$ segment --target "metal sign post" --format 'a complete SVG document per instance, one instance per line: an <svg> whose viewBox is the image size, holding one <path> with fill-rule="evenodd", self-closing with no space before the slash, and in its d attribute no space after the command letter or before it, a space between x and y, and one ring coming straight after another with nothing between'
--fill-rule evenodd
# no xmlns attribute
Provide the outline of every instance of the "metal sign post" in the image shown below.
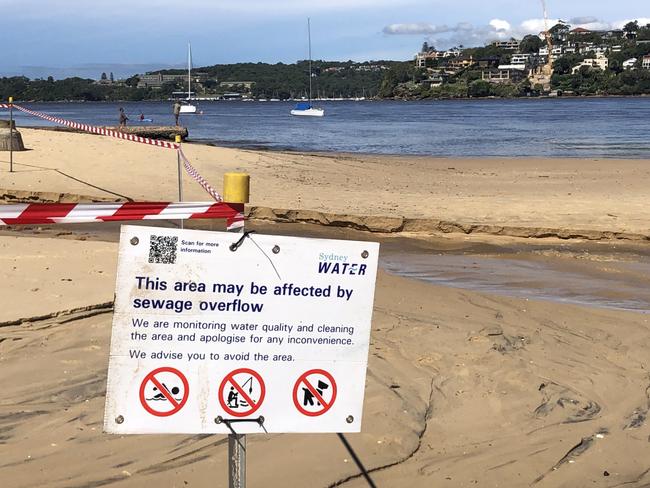
<svg viewBox="0 0 650 488"><path fill-rule="evenodd" d="M237 434L234 432L228 435L229 484L229 488L246 488L246 436L242 434ZM224 176L223 189L223 195L224 201L234 203L249 203L249 196L250 178L248 174L242 173L226 173ZM244 222L239 229L234 229L233 232L244 233Z"/></svg>
<svg viewBox="0 0 650 488"><path fill-rule="evenodd" d="M9 123L10 127L9 150L10 156L10 172L13 172L13 97L9 97L9 101L10 121Z"/></svg>
<svg viewBox="0 0 650 488"><path fill-rule="evenodd" d="M242 434L229 434L228 439L229 478L229 488L245 488L246 484L246 436Z"/></svg>
<svg viewBox="0 0 650 488"><path fill-rule="evenodd" d="M179 202L183 201L182 175L182 168L180 150L180 146L177 152L177 156L178 178L178 194ZM181 136L177 134L175 137L175 142L180 145L181 141ZM183 218L180 221L180 228L183 229L184 227Z"/></svg>

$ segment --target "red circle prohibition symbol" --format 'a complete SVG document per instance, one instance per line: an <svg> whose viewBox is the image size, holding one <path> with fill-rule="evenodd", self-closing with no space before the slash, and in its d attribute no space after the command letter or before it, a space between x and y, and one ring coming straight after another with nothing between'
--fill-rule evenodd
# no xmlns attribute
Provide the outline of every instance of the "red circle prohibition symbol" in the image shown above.
<svg viewBox="0 0 650 488"><path fill-rule="evenodd" d="M139 394L141 404L146 411L155 416L162 417L170 416L178 412L184 406L188 399L189 395L189 385L185 376L177 369L170 367L160 367L149 373L144 379L141 384ZM146 384L151 381L159 392L163 394L166 400L170 402L173 407L170 411L158 411L148 404L145 393ZM168 388L157 379L155 375L166 372L176 375L183 384L184 392L181 401L176 400Z"/></svg>
<svg viewBox="0 0 650 488"><path fill-rule="evenodd" d="M298 411L307 416L314 417L322 415L328 411L331 408L335 401L337 396L337 385L332 375L327 371L320 369L312 369L301 375L296 382L293 389L293 402ZM308 381L308 376L318 374L325 376L330 381L332 390L332 395L328 403L325 401L321 393ZM301 384L304 384L307 389L316 399L320 404L322 408L320 410L312 411L305 409L300 403L298 396L299 388Z"/></svg>
<svg viewBox="0 0 650 488"><path fill-rule="evenodd" d="M260 374L253 370L248 368L241 368L233 371L226 375L219 386L218 395L220 404L224 411L234 417L245 417L251 415L261 407L265 397L265 384ZM258 381L260 388L260 394L258 400L254 401L241 385L238 384L234 376L241 373L250 375ZM224 392L229 382L236 391L247 403L251 408L241 411L237 411L230 407L224 400Z"/></svg>

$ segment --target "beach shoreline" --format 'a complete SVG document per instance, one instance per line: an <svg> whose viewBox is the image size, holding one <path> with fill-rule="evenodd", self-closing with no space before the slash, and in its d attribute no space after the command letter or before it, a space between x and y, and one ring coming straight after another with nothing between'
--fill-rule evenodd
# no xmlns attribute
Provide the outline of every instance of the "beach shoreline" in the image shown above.
<svg viewBox="0 0 650 488"><path fill-rule="evenodd" d="M649 160L628 160L516 158L462 159L403 156L295 153L245 150L184 143L184 152L201 175L218 190L225 172L248 172L251 176L251 202L248 207L251 218L342 225L379 232L482 233L536 238L555 237L570 239L620 240L647 240L650 235L650 207L645 182L650 176ZM79 201L83 199L105 200L174 201L178 193L176 156L174 151L93 135L22 128L22 132L28 151L14 153L15 173L8 173L8 154L0 155L1 188L5 201ZM200 186L184 175L185 201L205 201L211 199Z"/></svg>

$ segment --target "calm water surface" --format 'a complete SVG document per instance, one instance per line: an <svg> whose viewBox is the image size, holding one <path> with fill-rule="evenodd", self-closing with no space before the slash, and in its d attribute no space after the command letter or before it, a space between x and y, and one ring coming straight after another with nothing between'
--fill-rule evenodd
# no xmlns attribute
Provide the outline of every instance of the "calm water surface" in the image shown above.
<svg viewBox="0 0 650 488"><path fill-rule="evenodd" d="M294 103L284 102L199 102L203 115L182 116L182 124L187 126L192 140L233 147L312 151L327 151L378 154L400 154L457 157L531 157L650 158L650 97L642 98L477 100L402 102L395 101L318 102L327 112L324 118L293 117L288 114ZM154 120L153 125L173 125L170 102L139 102L135 103L25 103L27 107L72 120L99 125L116 125L119 105L124 107L133 125L139 125L136 119L141 112ZM17 113L18 126L52 125L41 120Z"/></svg>

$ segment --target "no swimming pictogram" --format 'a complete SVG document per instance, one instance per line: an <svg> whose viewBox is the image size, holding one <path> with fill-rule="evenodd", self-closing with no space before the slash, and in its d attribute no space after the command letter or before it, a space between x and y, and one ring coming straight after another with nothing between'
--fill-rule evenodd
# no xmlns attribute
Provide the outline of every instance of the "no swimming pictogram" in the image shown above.
<svg viewBox="0 0 650 488"><path fill-rule="evenodd" d="M260 374L251 369L245 368L241 368L233 371L225 376L220 385L218 394L221 406L226 413L234 417L245 417L251 415L260 408L264 400L266 391L264 382Z"/></svg>
<svg viewBox="0 0 650 488"><path fill-rule="evenodd" d="M337 392L337 385L332 375L327 371L320 369L313 369L306 372L298 378L293 389L293 402L298 411L304 415L314 417L322 415L330 409L336 400Z"/></svg>
<svg viewBox="0 0 650 488"><path fill-rule="evenodd" d="M155 416L162 417L170 416L180 411L187 401L189 396L189 385L187 379L181 372L174 368L168 367L160 367L149 373L144 379L141 384L139 394L141 404L146 411Z"/></svg>

